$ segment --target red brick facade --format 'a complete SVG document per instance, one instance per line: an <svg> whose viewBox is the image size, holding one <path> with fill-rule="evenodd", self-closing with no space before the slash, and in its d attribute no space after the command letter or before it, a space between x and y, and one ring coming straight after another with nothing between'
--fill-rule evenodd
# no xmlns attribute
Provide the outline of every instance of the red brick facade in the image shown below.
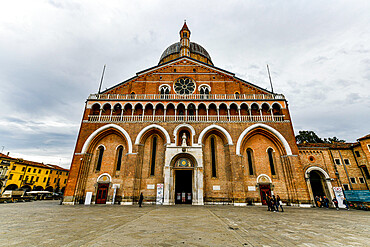
<svg viewBox="0 0 370 247"><path fill-rule="evenodd" d="M236 77L233 73L214 67L206 50L195 43L191 46L185 47L189 42L182 40L187 27L180 32L181 42L177 52L176 47L166 50L160 61L159 65L137 73L135 77L121 83L99 94L90 95L87 101L73 158L64 203L78 203L84 200L87 192L92 192L92 202L96 202L100 183L109 183L107 195L101 192L107 202L111 202L116 187L115 201L125 204L136 202L141 191L147 201L155 202L156 197L156 184L164 184L164 204L175 204L177 199L176 180L183 170L191 171L191 203L199 205L210 203L232 203L243 206L246 202L262 203L260 186L269 187L273 194L279 194L284 202L296 204L306 204L311 202L309 186L305 178L305 168L313 164L305 161L306 156L313 152L312 156L319 162L326 164L324 168L331 177L336 177L328 150L312 151L307 147L297 148L290 115L285 97L279 94L274 94L253 84ZM180 159L186 159L191 165L187 167L175 166ZM350 172L360 176L358 167L353 169L349 167ZM118 163L120 146L122 146L122 157ZM351 150L347 150L342 155L350 157ZM251 150L251 157L248 161L247 150ZM352 165L356 164L354 158L349 158ZM361 162L368 166L368 158ZM184 37L190 39L190 30ZM338 169L341 178L343 172ZM334 149L332 155L337 155Z"/></svg>

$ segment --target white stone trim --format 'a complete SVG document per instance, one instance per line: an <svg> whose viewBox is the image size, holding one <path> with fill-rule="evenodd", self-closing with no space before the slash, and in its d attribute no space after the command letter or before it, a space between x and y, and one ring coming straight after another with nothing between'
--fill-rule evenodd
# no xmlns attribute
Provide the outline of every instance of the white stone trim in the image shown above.
<svg viewBox="0 0 370 247"><path fill-rule="evenodd" d="M305 178L309 178L309 176L308 176L311 171L315 170L319 171L324 175L326 179L330 178L330 177L326 171L320 167L314 166L312 166L308 168L305 172Z"/></svg>
<svg viewBox="0 0 370 247"><path fill-rule="evenodd" d="M233 145L233 142L231 136L228 132L227 130L222 127L215 124L213 124L203 129L199 136L198 140L198 144L202 144L202 141L203 137L209 130L214 129L220 130L224 135L225 133L226 139L227 137L228 143L229 145Z"/></svg>
<svg viewBox="0 0 370 247"><path fill-rule="evenodd" d="M101 177L104 176L108 176L109 178L109 182L112 182L112 178L108 173L104 173L102 174L98 177L96 181L98 182Z"/></svg>
<svg viewBox="0 0 370 247"><path fill-rule="evenodd" d="M132 142L130 137L128 133L121 127L115 124L109 124L105 125L96 130L88 137L83 146L81 153L86 153L89 146L92 140L101 132L107 129L112 128L116 129L117 130L122 133L125 137L128 145L128 153L132 153Z"/></svg>
<svg viewBox="0 0 370 247"><path fill-rule="evenodd" d="M104 149L105 152L106 148L105 145L101 144L97 147L98 150L100 146L101 148L101 145Z"/></svg>
<svg viewBox="0 0 370 247"><path fill-rule="evenodd" d="M266 177L269 181L269 183L272 183L272 181L270 177L268 175L264 174L260 174L257 178L256 181L257 185L259 183L259 179L262 177Z"/></svg>
<svg viewBox="0 0 370 247"><path fill-rule="evenodd" d="M273 133L282 143L287 153L287 155L292 155L292 152L290 147L288 143L284 137L275 129L272 127L265 124L259 123L258 123L251 126L250 126L242 132L238 139L236 147L236 154L240 156L241 156L241 145L244 138L249 132L256 128L260 127L265 129Z"/></svg>
<svg viewBox="0 0 370 247"><path fill-rule="evenodd" d="M140 140L144 133L148 130L153 128L158 129L161 131L162 131L166 138L166 144L170 144L171 142L170 137L167 131L161 126L156 124L152 124L148 126L147 126L141 130L136 138L135 143L136 145L140 144Z"/></svg>

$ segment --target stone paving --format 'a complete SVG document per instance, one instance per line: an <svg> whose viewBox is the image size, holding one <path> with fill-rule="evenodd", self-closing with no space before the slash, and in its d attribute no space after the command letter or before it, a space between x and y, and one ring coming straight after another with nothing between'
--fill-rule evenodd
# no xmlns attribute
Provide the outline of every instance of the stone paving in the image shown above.
<svg viewBox="0 0 370 247"><path fill-rule="evenodd" d="M0 246L161 246L165 247L170 246L370 246L370 212L354 210L349 211L329 209L285 207L285 213L268 212L264 206L235 207L228 205L206 206L196 206L186 205L166 206L144 205L141 209L137 206L99 205L86 206L82 205L71 206L59 205L59 201L35 201L33 202L0 204Z"/></svg>

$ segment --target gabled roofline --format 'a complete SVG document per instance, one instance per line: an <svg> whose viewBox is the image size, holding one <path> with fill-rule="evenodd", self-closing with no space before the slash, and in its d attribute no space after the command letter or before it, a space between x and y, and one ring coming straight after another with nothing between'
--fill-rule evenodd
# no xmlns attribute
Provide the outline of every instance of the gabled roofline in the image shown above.
<svg viewBox="0 0 370 247"><path fill-rule="evenodd" d="M159 65L154 66L144 70L137 72L136 75L126 80L107 89L101 92L101 93L105 93L126 83L143 75L151 72L154 70L160 69L160 68L168 66L179 61L180 60L185 59L203 66L205 66L213 70L220 71L218 72L224 73L232 77L237 80L241 81L241 82L249 85L269 94L272 94L272 92L266 89L264 89L254 84L242 79L235 76L235 73L230 72L226 70L216 67L189 57L180 57L175 59Z"/></svg>

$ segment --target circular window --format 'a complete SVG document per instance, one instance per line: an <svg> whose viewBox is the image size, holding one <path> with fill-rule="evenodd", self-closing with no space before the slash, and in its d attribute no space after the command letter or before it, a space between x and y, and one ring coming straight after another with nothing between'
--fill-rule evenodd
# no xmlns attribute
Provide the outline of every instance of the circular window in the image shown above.
<svg viewBox="0 0 370 247"><path fill-rule="evenodd" d="M175 92L178 94L184 95L191 94L195 91L195 84L193 80L189 78L180 78L175 82L174 87Z"/></svg>
<svg viewBox="0 0 370 247"><path fill-rule="evenodd" d="M314 162L315 160L316 159L312 156L309 157L310 162Z"/></svg>

